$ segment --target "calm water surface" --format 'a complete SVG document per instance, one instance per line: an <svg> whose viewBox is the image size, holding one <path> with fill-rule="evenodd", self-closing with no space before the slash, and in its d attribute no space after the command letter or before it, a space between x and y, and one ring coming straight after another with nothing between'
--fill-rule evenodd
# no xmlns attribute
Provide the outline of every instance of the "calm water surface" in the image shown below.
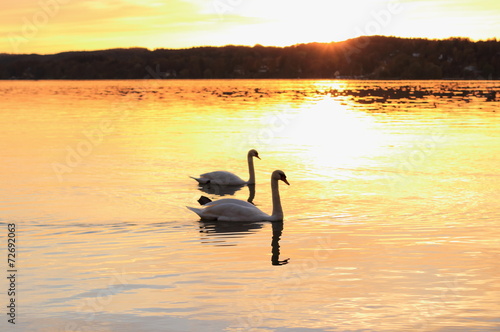
<svg viewBox="0 0 500 332"><path fill-rule="evenodd" d="M7 271L7 223L17 224L17 305L16 330L27 331L491 331L500 330L500 207L500 136L499 101L489 101L478 91L500 90L499 82L483 81L378 82L289 80L241 81L8 81L0 82L0 149L3 157L0 166L0 216L3 270ZM291 185L279 187L285 214L284 224L204 224L184 206L198 206L197 199L203 194L215 200L219 195L202 192L190 177L212 170L229 170L247 179L246 153L251 147L258 150L262 160L255 160L257 181L254 203L265 212L271 213L270 174L275 168L285 172ZM351 92L369 89L398 89L405 85L416 91L452 91L447 95L432 94L407 98L363 98ZM8 305L7 280L3 279L0 303ZM247 200L250 188L243 187L233 197ZM2 330L10 326L5 313L0 320ZM279 266L271 264L277 257L290 263Z"/></svg>

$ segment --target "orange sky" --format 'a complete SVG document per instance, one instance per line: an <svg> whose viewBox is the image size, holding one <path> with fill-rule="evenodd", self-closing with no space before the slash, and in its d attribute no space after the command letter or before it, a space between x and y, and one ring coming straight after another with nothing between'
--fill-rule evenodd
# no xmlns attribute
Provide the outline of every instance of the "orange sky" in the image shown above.
<svg viewBox="0 0 500 332"><path fill-rule="evenodd" d="M443 0L353 0L349 1L325 0L122 0L16 0L3 3L0 24L0 53L39 53L44 54L75 50L91 50L121 47L178 48L207 45L253 45L257 44L283 46L299 43L340 41L362 35L388 35L404 37L443 38L458 36L474 39L500 38L500 0L457 1Z"/></svg>

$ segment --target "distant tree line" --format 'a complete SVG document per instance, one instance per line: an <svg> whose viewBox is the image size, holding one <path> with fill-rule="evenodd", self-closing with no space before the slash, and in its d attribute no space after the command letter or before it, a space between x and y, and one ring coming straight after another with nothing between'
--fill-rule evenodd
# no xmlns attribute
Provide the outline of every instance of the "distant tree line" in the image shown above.
<svg viewBox="0 0 500 332"><path fill-rule="evenodd" d="M133 79L152 78L175 79L256 78L316 78L411 79L500 79L500 42L495 39L474 42L466 38L452 38L440 40L372 36L356 38L341 42L300 44L287 47L265 47L260 45L252 46L197 47L188 49L156 49L151 51L143 48L115 49L97 51L67 52L50 55L26 54L0 54L0 79Z"/></svg>

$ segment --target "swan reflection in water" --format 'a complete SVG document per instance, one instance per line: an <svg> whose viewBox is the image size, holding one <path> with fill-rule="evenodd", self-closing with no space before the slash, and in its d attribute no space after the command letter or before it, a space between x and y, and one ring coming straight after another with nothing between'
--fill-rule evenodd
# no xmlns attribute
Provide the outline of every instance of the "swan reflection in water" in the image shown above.
<svg viewBox="0 0 500 332"><path fill-rule="evenodd" d="M200 233L211 235L219 236L220 238L224 238L224 235L239 235L241 237L250 233L255 230L263 228L265 222L246 222L236 223L230 222L208 221L199 221ZM234 239L234 236L230 237Z"/></svg>
<svg viewBox="0 0 500 332"><path fill-rule="evenodd" d="M226 240L245 236L262 228L266 222L243 222L239 223L229 222L199 221L200 233L202 233L213 237L208 241L202 241L206 243L214 244L220 246L235 246L237 243L230 243ZM280 260L280 247L279 242L282 235L284 224L280 221L276 222L271 222L272 226L272 233L271 250L272 254L271 261L272 265L278 266L288 264L290 259ZM227 237L223 235L229 235Z"/></svg>
<svg viewBox="0 0 500 332"><path fill-rule="evenodd" d="M199 190L208 194L213 195L224 196L229 195L233 195L238 191L244 187L244 185L222 185L216 184L209 183L205 184L199 184L198 187Z"/></svg>
<svg viewBox="0 0 500 332"><path fill-rule="evenodd" d="M276 222L272 222L272 229L273 233L271 247L272 245L272 255L271 262L272 260L272 265L283 265L288 264L290 258L288 258L284 260L279 260L280 252L280 248L279 241L281 237L283 229L283 223L282 221L278 221Z"/></svg>
<svg viewBox="0 0 500 332"><path fill-rule="evenodd" d="M214 185L206 184L208 185L200 185L199 188L202 191L209 194L222 196L229 195L233 195L236 191L241 189L242 187L235 188L235 186L227 187L229 186L220 186L216 185L217 188L213 189ZM255 197L255 184L247 185L249 190L249 196L247 202L254 204L253 201ZM204 196L200 196L202 197L198 201L200 205L204 205L212 201L212 200Z"/></svg>

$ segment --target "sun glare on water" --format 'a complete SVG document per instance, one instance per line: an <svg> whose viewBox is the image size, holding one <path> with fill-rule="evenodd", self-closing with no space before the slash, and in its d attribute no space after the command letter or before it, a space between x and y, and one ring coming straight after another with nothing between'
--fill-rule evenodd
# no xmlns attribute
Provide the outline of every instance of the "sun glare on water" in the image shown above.
<svg viewBox="0 0 500 332"><path fill-rule="evenodd" d="M300 147L305 160L312 165L315 174L324 175L331 175L331 170L338 167L347 168L358 168L366 164L366 160L380 152L380 149L384 147L387 139L377 128L377 124L370 115L350 109L348 105L344 104L337 100L327 97L310 107L302 109L298 114L284 134L290 145Z"/></svg>

